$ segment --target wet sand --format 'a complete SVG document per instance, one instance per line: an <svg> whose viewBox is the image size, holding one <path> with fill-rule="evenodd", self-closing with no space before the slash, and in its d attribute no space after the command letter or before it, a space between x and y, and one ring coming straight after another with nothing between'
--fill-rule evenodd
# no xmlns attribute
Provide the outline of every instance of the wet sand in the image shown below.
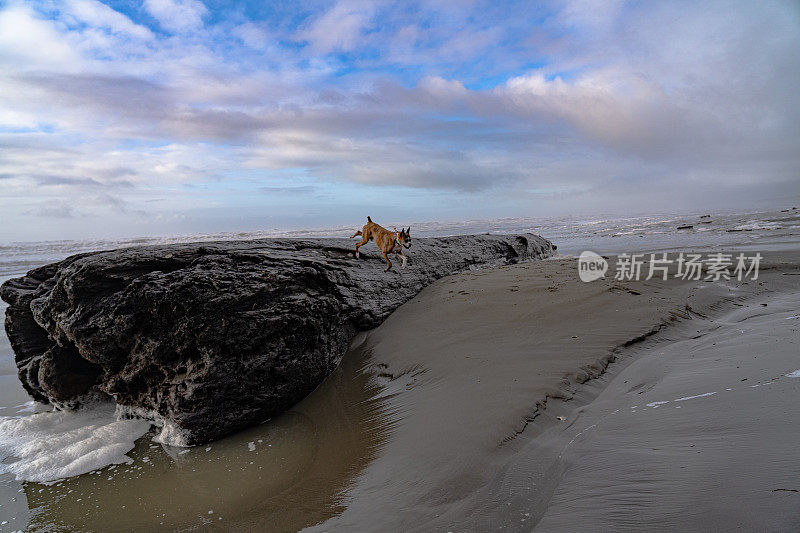
<svg viewBox="0 0 800 533"><path fill-rule="evenodd" d="M0 507L4 531L22 528L107 531L203 529L265 531L528 530L540 522L542 531L584 529L617 530L632 526L638 514L667 523L663 513L680 513L682 495L719 470L725 484L747 463L749 478L764 472L763 487L798 489L797 469L789 464L788 449L799 441L796 421L787 414L782 432L753 423L761 401L780 424L788 403L797 401L799 380L786 379L751 391L781 391L784 396L738 405L754 397L730 394L721 408L707 413L700 428L678 429L678 419L649 417L649 425L634 421L620 427L600 425L609 435L588 429L608 412L630 410L630 397L645 400L636 413L663 416L668 404L652 409L645 404L715 391L718 395L685 401L673 416L722 397L721 387L737 377L723 373L728 356L714 346L697 345L706 367L680 373L650 352L699 335L703 340L732 309L785 310L798 300L780 300L800 290L800 256L770 253L757 282L613 281L579 282L575 259L556 259L466 273L439 280L394 313L380 328L358 335L340 367L322 386L286 414L208 446L185 450L154 444L146 434L129 454L132 464L112 466L50 486L0 478L0 491L10 499ZM639 475L652 461L642 447L656 448L669 442L714 443L701 458L708 470L694 468L694 477L668 477L680 464L672 457L659 472ZM795 334L766 325L744 337L773 344L776 357L763 373L748 366L747 380L767 380L797 357ZM747 501L748 488L742 484L721 509L748 508L759 525L759 513L777 512L776 529L791 519L785 507L766 507L760 496ZM761 447L759 460L732 454L737 445L748 451ZM677 379L673 376L701 376L703 371L719 381ZM780 491L768 494L791 502L797 493ZM723 407L743 416L728 416L725 428L720 421ZM642 505L630 515L632 493ZM751 436L747 442L729 438L743 433ZM671 360L679 361L683 351L676 348ZM622 375L638 368L635 380ZM637 456L644 460L631 475ZM680 522L690 529L701 522Z"/></svg>
<svg viewBox="0 0 800 533"><path fill-rule="evenodd" d="M453 276L431 286L392 315L383 325L366 335L362 346L371 352L372 371L382 376L391 395L389 404L401 417L381 451L349 492L351 502L343 513L318 527L318 531L341 530L530 530L556 501L564 464L557 445L540 446L545 434L562 436L562 428L580 428L575 417L604 385L598 385L635 359L634 349L642 344L660 345L710 326L703 317L714 316L770 294L786 294L800 289L797 254L776 255L756 282L686 282L672 279L621 283L606 279L585 284L577 280L575 260L551 260ZM797 356L784 332L776 330L772 339L784 362ZM564 530L595 530L593 517L571 523L571 509L559 515ZM641 372L650 378L641 387L651 388L665 369L651 361ZM579 488L594 466L590 463L576 467L572 481ZM631 438L642 438L638 425L618 434L620 444ZM783 448L799 441L796 429L784 433ZM564 500L580 505L574 486L563 491ZM656 480L641 491L658 494L662 489ZM707 438L715 438L717 428L710 422ZM605 509L614 516L620 511L612 505ZM715 347L705 356L717 359ZM751 423L745 417L739 424L745 428ZM612 444L606 451L612 455L618 446ZM778 463L786 466L786 456L779 456ZM675 509L665 501L665 513ZM675 491L692 490L690 484ZM608 531L625 524L613 523Z"/></svg>
<svg viewBox="0 0 800 533"><path fill-rule="evenodd" d="M796 531L800 525L800 467L796 458L800 437L800 376L791 377L800 367L800 292L770 296L714 320L703 320L701 334L636 350L633 363L607 382L599 397L578 412L570 412L567 428L554 428L522 454L538 455L545 449L558 450L559 475L550 501L536 527L542 531L617 531L646 529L650 531Z"/></svg>

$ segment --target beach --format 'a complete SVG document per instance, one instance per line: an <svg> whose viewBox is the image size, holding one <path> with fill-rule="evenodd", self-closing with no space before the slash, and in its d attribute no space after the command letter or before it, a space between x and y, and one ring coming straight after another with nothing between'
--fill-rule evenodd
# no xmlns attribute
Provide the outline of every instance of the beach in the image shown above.
<svg viewBox="0 0 800 533"><path fill-rule="evenodd" d="M798 499L800 472L793 456L798 441L797 380L800 300L796 292L761 298L715 320L703 320L700 336L684 326L685 338L635 350L633 363L611 379L596 399L575 415L574 427L559 433L552 431L541 439L529 453L550 449L560 449L561 478L536 528L545 531L617 531L645 526L650 531L793 531L800 522Z"/></svg>
<svg viewBox="0 0 800 533"><path fill-rule="evenodd" d="M798 438L792 405L800 391L800 382L780 377L797 369L800 323L797 319L798 255L789 254L767 267L758 282L737 286L707 283L576 281L566 274L577 270L574 260L551 260L450 277L429 287L363 340L392 395L389 406L400 413L397 429L351 492L353 503L337 518L319 526L319 530L347 530L368 522L378 530L528 530L540 521L541 530L615 531L655 526L665 531L773 524L772 530L788 530L798 520L795 492L765 492L765 486L798 488L798 470L791 463L791 449ZM718 443L705 449L713 464L691 471L695 462L677 455L662 469L690 468L685 477L647 475L649 446L688 446L697 441ZM762 317L744 342L730 354L730 326L754 316ZM598 420L615 411L632 418L599 443ZM659 402L687 396L686 409L675 414L691 417L689 427L657 416L674 407ZM703 359L698 369L686 369L682 344L687 336ZM688 397L719 390L718 407L705 411ZM721 505L711 493L721 486L738 489ZM760 458L746 467L748 475L741 481L738 463L757 451ZM755 399L742 388L774 381ZM726 507L741 511L732 518L719 512ZM723 385L739 389L723 400ZM647 426L635 419L655 411ZM722 409L728 414L724 431L720 427ZM695 499L706 493L708 508ZM687 508L701 515L683 518ZM745 443L731 436L749 434ZM671 353L669 365L661 354ZM735 308L736 315L720 313Z"/></svg>
<svg viewBox="0 0 800 533"><path fill-rule="evenodd" d="M487 532L800 532L800 144L800 2L428 1L211 2L204 0L0 0L0 472L0 532L482 533Z"/></svg>
<svg viewBox="0 0 800 533"><path fill-rule="evenodd" d="M683 280L672 267L666 279L615 280L618 257L608 253L609 271L604 279L582 283L575 256L562 255L542 260L463 272L437 280L391 314L379 327L356 335L337 370L310 395L281 416L206 445L182 448L153 442L154 428L135 441L129 460L47 484L0 476L2 530L107 530L200 529L267 531L531 531L710 530L729 529L791 531L798 522L800 471L791 456L800 438L794 406L800 398L800 380L790 376L800 369L800 252L788 223L786 231L734 232L747 237L717 249L712 239L699 253L765 250L757 279ZM5 359L4 415L25 419L46 407L28 402ZM696 250L672 241L669 252Z"/></svg>

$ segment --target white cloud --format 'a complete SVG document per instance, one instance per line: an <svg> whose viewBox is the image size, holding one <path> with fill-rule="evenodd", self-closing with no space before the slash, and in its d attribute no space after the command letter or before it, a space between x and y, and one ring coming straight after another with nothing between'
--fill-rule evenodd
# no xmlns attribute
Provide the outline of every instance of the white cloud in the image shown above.
<svg viewBox="0 0 800 533"><path fill-rule="evenodd" d="M144 40L148 40L153 38L152 32L146 27L136 24L123 14L96 0L66 0L64 3L64 10L71 15L84 22L95 27L106 28L112 31L126 34Z"/></svg>
<svg viewBox="0 0 800 533"><path fill-rule="evenodd" d="M539 72L512 78L493 92L504 98L513 109L540 117L553 117L567 121L603 144L624 150L629 147L669 142L663 128L669 123L681 119L683 112L658 86L645 80L609 68L584 74L571 82L566 82L559 77L548 80ZM689 134L684 130L681 135Z"/></svg>
<svg viewBox="0 0 800 533"><path fill-rule="evenodd" d="M43 203L35 210L28 211L29 213L39 217L64 219L73 218L74 208L66 202L56 200L54 201L48 201Z"/></svg>
<svg viewBox="0 0 800 533"><path fill-rule="evenodd" d="M603 33L613 30L614 26L621 21L621 12L627 0L565 0L558 16L558 22L568 27L578 27L582 30Z"/></svg>
<svg viewBox="0 0 800 533"><path fill-rule="evenodd" d="M207 14L208 10L204 4L198 0L144 0L144 7L159 23L161 27L169 31L178 32L184 32L195 31L203 28L203 17Z"/></svg>
<svg viewBox="0 0 800 533"><path fill-rule="evenodd" d="M4 64L7 71L15 71L19 69L31 70L55 68L62 70L75 70L82 62L80 56L69 42L57 29L52 21L39 19L30 8L23 6L13 6L0 12L0 64Z"/></svg>
<svg viewBox="0 0 800 533"><path fill-rule="evenodd" d="M244 44L251 48L258 50L267 48L273 43L273 39L269 32L262 27L251 22L247 22L239 25L234 28L232 33L241 39Z"/></svg>
<svg viewBox="0 0 800 533"><path fill-rule="evenodd" d="M362 42L364 29L368 26L371 17L374 11L372 4L368 2L339 1L335 6L316 19L304 30L298 34L298 39L307 41L316 52L323 54L336 51L349 51L354 49Z"/></svg>
<svg viewBox="0 0 800 533"><path fill-rule="evenodd" d="M418 83L418 87L436 97L450 99L459 99L467 96L468 91L460 81L456 80L446 80L440 77L425 77Z"/></svg>

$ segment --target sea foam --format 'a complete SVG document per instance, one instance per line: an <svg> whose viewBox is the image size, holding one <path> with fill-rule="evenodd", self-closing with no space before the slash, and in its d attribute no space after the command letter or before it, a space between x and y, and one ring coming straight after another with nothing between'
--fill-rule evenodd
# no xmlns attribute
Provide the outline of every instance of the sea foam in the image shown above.
<svg viewBox="0 0 800 533"><path fill-rule="evenodd" d="M114 403L92 404L78 411L54 411L19 417L0 417L0 473L12 473L17 480L47 483L96 470L110 464L132 463L132 459L126 455L134 446L135 441L149 430L151 422L139 419L117 420Z"/></svg>
<svg viewBox="0 0 800 533"><path fill-rule="evenodd" d="M161 428L161 432L151 440L165 445L175 447L189 447L190 436L189 432L181 428L171 420L162 416L154 410L131 406L117 405L116 410L116 416L119 420L128 418L149 420L151 424Z"/></svg>

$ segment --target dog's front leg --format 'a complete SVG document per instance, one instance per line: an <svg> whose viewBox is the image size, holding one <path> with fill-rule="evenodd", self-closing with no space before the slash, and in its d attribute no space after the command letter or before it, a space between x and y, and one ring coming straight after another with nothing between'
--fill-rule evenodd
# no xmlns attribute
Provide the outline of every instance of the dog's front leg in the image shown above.
<svg viewBox="0 0 800 533"><path fill-rule="evenodd" d="M392 264L390 260L389 260L386 252L382 250L382 254L384 258L388 265L384 271L384 272L388 272L388 270L392 268Z"/></svg>
<svg viewBox="0 0 800 533"><path fill-rule="evenodd" d="M399 251L395 253L397 258L398 257L402 260L402 264L401 269L405 269L407 261L407 257L403 254L402 250L399 250Z"/></svg>
<svg viewBox="0 0 800 533"><path fill-rule="evenodd" d="M360 257L359 250L360 247L368 243L369 241L370 240L366 239L362 236L362 240L358 243L355 246L355 258L357 259Z"/></svg>

